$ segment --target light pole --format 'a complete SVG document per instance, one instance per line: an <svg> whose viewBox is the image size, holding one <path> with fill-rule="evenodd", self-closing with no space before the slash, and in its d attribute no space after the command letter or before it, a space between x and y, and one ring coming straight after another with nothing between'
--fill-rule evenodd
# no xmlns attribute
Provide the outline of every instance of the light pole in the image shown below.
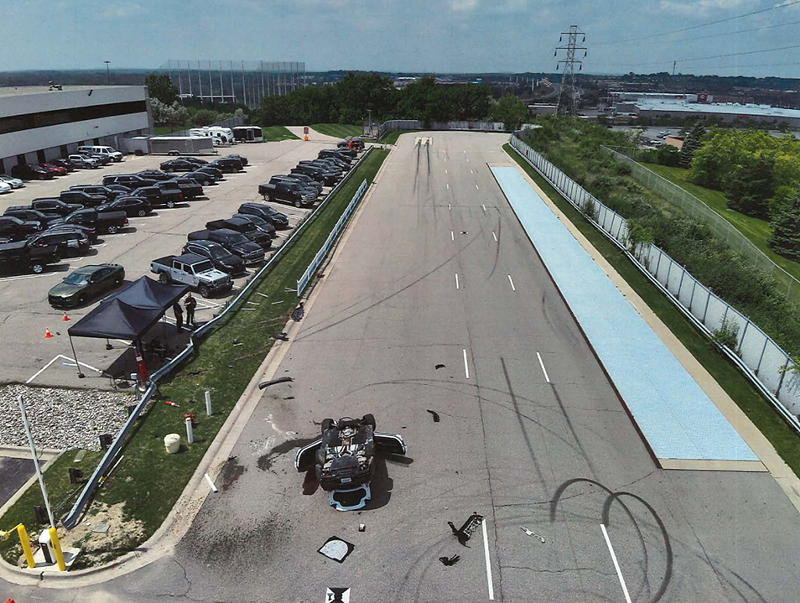
<svg viewBox="0 0 800 603"><path fill-rule="evenodd" d="M369 121L368 119L369 127L369 136L372 136L372 131L371 112L373 110L369 109L368 108Z"/></svg>
<svg viewBox="0 0 800 603"><path fill-rule="evenodd" d="M110 61L106 60L103 62L106 64L107 70L107 84L110 85L110 66L109 68Z"/></svg>

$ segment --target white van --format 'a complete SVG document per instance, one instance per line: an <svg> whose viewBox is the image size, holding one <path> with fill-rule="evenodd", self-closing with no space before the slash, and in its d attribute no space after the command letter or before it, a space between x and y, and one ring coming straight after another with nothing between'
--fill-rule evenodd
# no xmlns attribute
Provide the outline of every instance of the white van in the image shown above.
<svg viewBox="0 0 800 603"><path fill-rule="evenodd" d="M78 153L92 153L107 156L116 162L121 162L123 155L122 153L109 146L79 146L77 150Z"/></svg>
<svg viewBox="0 0 800 603"><path fill-rule="evenodd" d="M198 136L211 137L215 144L233 144L234 142L233 132L231 129L217 126L206 126L202 128L194 128L189 131L190 136Z"/></svg>

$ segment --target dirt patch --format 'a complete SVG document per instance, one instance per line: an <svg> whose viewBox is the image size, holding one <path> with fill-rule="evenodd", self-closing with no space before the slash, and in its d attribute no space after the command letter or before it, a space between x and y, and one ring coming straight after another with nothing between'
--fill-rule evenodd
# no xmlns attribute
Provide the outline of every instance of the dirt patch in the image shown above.
<svg viewBox="0 0 800 603"><path fill-rule="evenodd" d="M236 483L246 470L246 467L239 463L237 456L231 456L225 463L219 476L222 491L226 491Z"/></svg>
<svg viewBox="0 0 800 603"><path fill-rule="evenodd" d="M268 453L261 456L257 459L257 466L259 470L264 471L270 470L274 459L292 450L306 445L314 441L317 438L310 438L306 439L296 439L288 440L272 448Z"/></svg>

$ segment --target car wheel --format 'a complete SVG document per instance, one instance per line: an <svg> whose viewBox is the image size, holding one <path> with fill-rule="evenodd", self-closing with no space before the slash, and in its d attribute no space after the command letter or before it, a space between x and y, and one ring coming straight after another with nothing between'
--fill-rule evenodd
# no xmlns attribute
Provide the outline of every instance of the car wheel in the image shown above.
<svg viewBox="0 0 800 603"><path fill-rule="evenodd" d="M327 430L331 428L333 424L333 420L330 418L324 418L321 424L321 433L323 433L324 434Z"/></svg>
<svg viewBox="0 0 800 603"><path fill-rule="evenodd" d="M373 414L365 414L362 419L362 422L372 427L373 431L375 431L376 427L376 422Z"/></svg>
<svg viewBox="0 0 800 603"><path fill-rule="evenodd" d="M78 305L83 305L86 303L87 299L85 294L83 294L79 296L77 300Z"/></svg>
<svg viewBox="0 0 800 603"><path fill-rule="evenodd" d="M298 200L294 202L294 206L297 208L301 208L302 206L302 205L301 201Z"/></svg>
<svg viewBox="0 0 800 603"><path fill-rule="evenodd" d="M44 267L43 265L38 263L34 263L31 267L32 272L36 273L34 274L39 274L43 272Z"/></svg>
<svg viewBox="0 0 800 603"><path fill-rule="evenodd" d="M210 295L210 291L207 285L202 285L199 287L199 291L200 295L204 298L208 298Z"/></svg>
<svg viewBox="0 0 800 603"><path fill-rule="evenodd" d="M137 215L140 217L145 217L147 214L146 210L142 209L140 209L139 211L138 209Z"/></svg>
<svg viewBox="0 0 800 603"><path fill-rule="evenodd" d="M113 283L113 285L115 288L120 286L122 284L122 280L120 277L116 277Z"/></svg>
<svg viewBox="0 0 800 603"><path fill-rule="evenodd" d="M114 225L110 225L107 230L109 234L116 234L118 231L118 227Z"/></svg>
<svg viewBox="0 0 800 603"><path fill-rule="evenodd" d="M175 205L174 201L170 201L172 200L168 201L167 200L166 207L170 209L171 209L175 207Z"/></svg>
<svg viewBox="0 0 800 603"><path fill-rule="evenodd" d="M263 197L264 201L266 202L270 201L270 197L269 194L264 194Z"/></svg>
<svg viewBox="0 0 800 603"><path fill-rule="evenodd" d="M159 282L163 284L169 284L170 282L170 278L165 272L161 272L159 275Z"/></svg>

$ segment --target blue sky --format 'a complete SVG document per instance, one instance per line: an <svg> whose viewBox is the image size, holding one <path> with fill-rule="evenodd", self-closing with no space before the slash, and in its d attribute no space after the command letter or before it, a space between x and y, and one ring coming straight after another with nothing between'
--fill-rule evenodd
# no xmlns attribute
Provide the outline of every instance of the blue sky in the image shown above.
<svg viewBox="0 0 800 603"><path fill-rule="evenodd" d="M425 72L546 71L555 70L554 47L558 44L559 32L576 23L587 33L586 45L590 50L583 70L593 73L672 71L672 60L692 59L800 45L800 4L708 27L631 43L619 43L629 39L701 24L777 5L776 0L593 0L179 0L52 0L48 2L0 0L0 10L5 22L0 70L104 67L103 60L110 60L112 67L156 68L170 59L224 59L305 61L307 70L346 69ZM800 77L800 48L781 51L678 62L679 72Z"/></svg>

